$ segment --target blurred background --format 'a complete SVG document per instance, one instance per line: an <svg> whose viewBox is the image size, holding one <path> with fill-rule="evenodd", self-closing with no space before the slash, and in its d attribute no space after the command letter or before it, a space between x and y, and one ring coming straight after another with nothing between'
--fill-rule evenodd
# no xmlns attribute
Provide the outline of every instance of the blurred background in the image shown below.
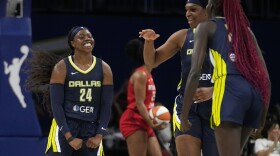
<svg viewBox="0 0 280 156"><path fill-rule="evenodd" d="M84 26L90 29L96 42L93 52L96 56L101 58L111 66L114 76L115 92L118 97L122 95L122 86L128 78L135 66L126 56L124 52L124 48L127 42L134 38L138 38L138 32L147 28L151 28L161 35L159 39L155 41L156 46L164 43L169 36L177 30L189 27L185 15L185 0L0 0L0 56L1 64L0 86L1 106L0 133L0 156L7 156L5 155L13 156L24 155L37 156L44 155L45 146L50 124L50 119L45 111L38 102L34 102L30 93L23 88L26 76L23 71L24 64L16 63L12 60L22 60L31 55L24 49L41 49L50 52L62 53L69 50L67 42L67 33L74 26ZM272 83L271 109L275 112L275 107L279 106L280 82L278 79L280 54L279 50L280 22L280 0L241 0L245 11L251 23L252 28L264 53L264 57L266 61ZM156 101L160 102L164 105L172 112L174 99L177 94L176 90L180 77L180 56L177 55L161 65L152 72L157 89L157 94ZM114 110L121 104L121 100L115 102L113 113L114 118L110 123L111 133L105 140L105 151L107 156L120 155L126 155L126 146L121 136L117 133L118 113Z"/></svg>

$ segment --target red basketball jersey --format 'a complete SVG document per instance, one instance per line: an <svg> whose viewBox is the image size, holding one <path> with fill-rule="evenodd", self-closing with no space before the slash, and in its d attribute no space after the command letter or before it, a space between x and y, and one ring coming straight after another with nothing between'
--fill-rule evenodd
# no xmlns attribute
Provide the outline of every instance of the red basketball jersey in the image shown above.
<svg viewBox="0 0 280 156"><path fill-rule="evenodd" d="M144 103L148 111L153 107L154 107L154 103L156 94L156 88L153 79L152 75L146 71L144 67L139 67L133 72L140 71L138 70L145 72L147 76L146 91L146 97ZM137 107L136 109L135 96L133 85L134 84L129 81L128 83L127 98L128 105L127 108L135 111L138 112Z"/></svg>

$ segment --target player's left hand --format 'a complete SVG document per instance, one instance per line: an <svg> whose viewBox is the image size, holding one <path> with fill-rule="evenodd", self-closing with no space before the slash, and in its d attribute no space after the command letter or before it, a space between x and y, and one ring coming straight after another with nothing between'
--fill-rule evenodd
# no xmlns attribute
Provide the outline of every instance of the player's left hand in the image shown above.
<svg viewBox="0 0 280 156"><path fill-rule="evenodd" d="M181 115L180 123L181 121L180 127L180 131L184 132L188 131L191 127L191 124L189 120L188 121L188 116L184 115Z"/></svg>
<svg viewBox="0 0 280 156"><path fill-rule="evenodd" d="M213 87L199 87L201 88L197 88L193 99L195 103L200 103L208 100L212 98L213 92Z"/></svg>
<svg viewBox="0 0 280 156"><path fill-rule="evenodd" d="M102 139L102 136L98 134L96 136L92 137L91 137L87 140L86 145L88 148L95 148L99 147Z"/></svg>

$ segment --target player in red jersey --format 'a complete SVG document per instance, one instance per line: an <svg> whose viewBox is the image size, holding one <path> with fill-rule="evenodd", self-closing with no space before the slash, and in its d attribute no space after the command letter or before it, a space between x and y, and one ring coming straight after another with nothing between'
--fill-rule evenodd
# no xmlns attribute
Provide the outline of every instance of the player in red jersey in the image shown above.
<svg viewBox="0 0 280 156"><path fill-rule="evenodd" d="M154 102L156 93L156 88L151 74L152 68L144 64L143 55L143 44L139 39L134 39L129 41L126 47L126 51L128 55L138 63L140 64L140 67L136 68L129 79L128 86L127 96L127 100L128 104L126 109L122 115L119 124L120 130L126 140L128 148L129 155L132 156L136 155L139 156L153 155L154 156L162 156L161 151L159 143L155 135L154 129L161 128L165 127L163 124L159 125L154 125L152 121L149 116L148 111L154 106Z"/></svg>

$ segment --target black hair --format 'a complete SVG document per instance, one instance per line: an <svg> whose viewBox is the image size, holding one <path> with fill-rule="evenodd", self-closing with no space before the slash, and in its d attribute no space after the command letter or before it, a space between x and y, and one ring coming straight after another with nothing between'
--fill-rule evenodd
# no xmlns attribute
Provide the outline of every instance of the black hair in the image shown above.
<svg viewBox="0 0 280 156"><path fill-rule="evenodd" d="M80 26L75 26L69 31L68 36L68 44L71 49L74 50L74 48L71 43L71 40L72 42L77 33L81 30L88 30L88 28Z"/></svg>
<svg viewBox="0 0 280 156"><path fill-rule="evenodd" d="M136 38L134 39L130 39L132 40L128 41L125 47L125 52L128 57L134 61L139 65L143 65L144 63L143 52L143 48L144 46L142 41Z"/></svg>
<svg viewBox="0 0 280 156"><path fill-rule="evenodd" d="M27 75L24 86L26 90L30 91L35 95L40 95L40 103L47 112L49 112L49 115L52 116L52 112L50 102L50 98L49 83L53 68L57 62L66 56L69 55L69 52L59 53L43 51L44 50L31 50L31 57L26 59L26 63L24 67L24 71Z"/></svg>
<svg viewBox="0 0 280 156"><path fill-rule="evenodd" d="M210 1L212 2L211 8L212 7L211 9L214 13L215 14L219 16L224 16L223 9L223 5L224 1L222 0L214 0Z"/></svg>
<svg viewBox="0 0 280 156"><path fill-rule="evenodd" d="M278 123L277 116L276 116L273 114L267 114L265 125L261 133L262 136L266 138L268 137L268 134L267 134L270 129L271 131L271 128L274 128Z"/></svg>

